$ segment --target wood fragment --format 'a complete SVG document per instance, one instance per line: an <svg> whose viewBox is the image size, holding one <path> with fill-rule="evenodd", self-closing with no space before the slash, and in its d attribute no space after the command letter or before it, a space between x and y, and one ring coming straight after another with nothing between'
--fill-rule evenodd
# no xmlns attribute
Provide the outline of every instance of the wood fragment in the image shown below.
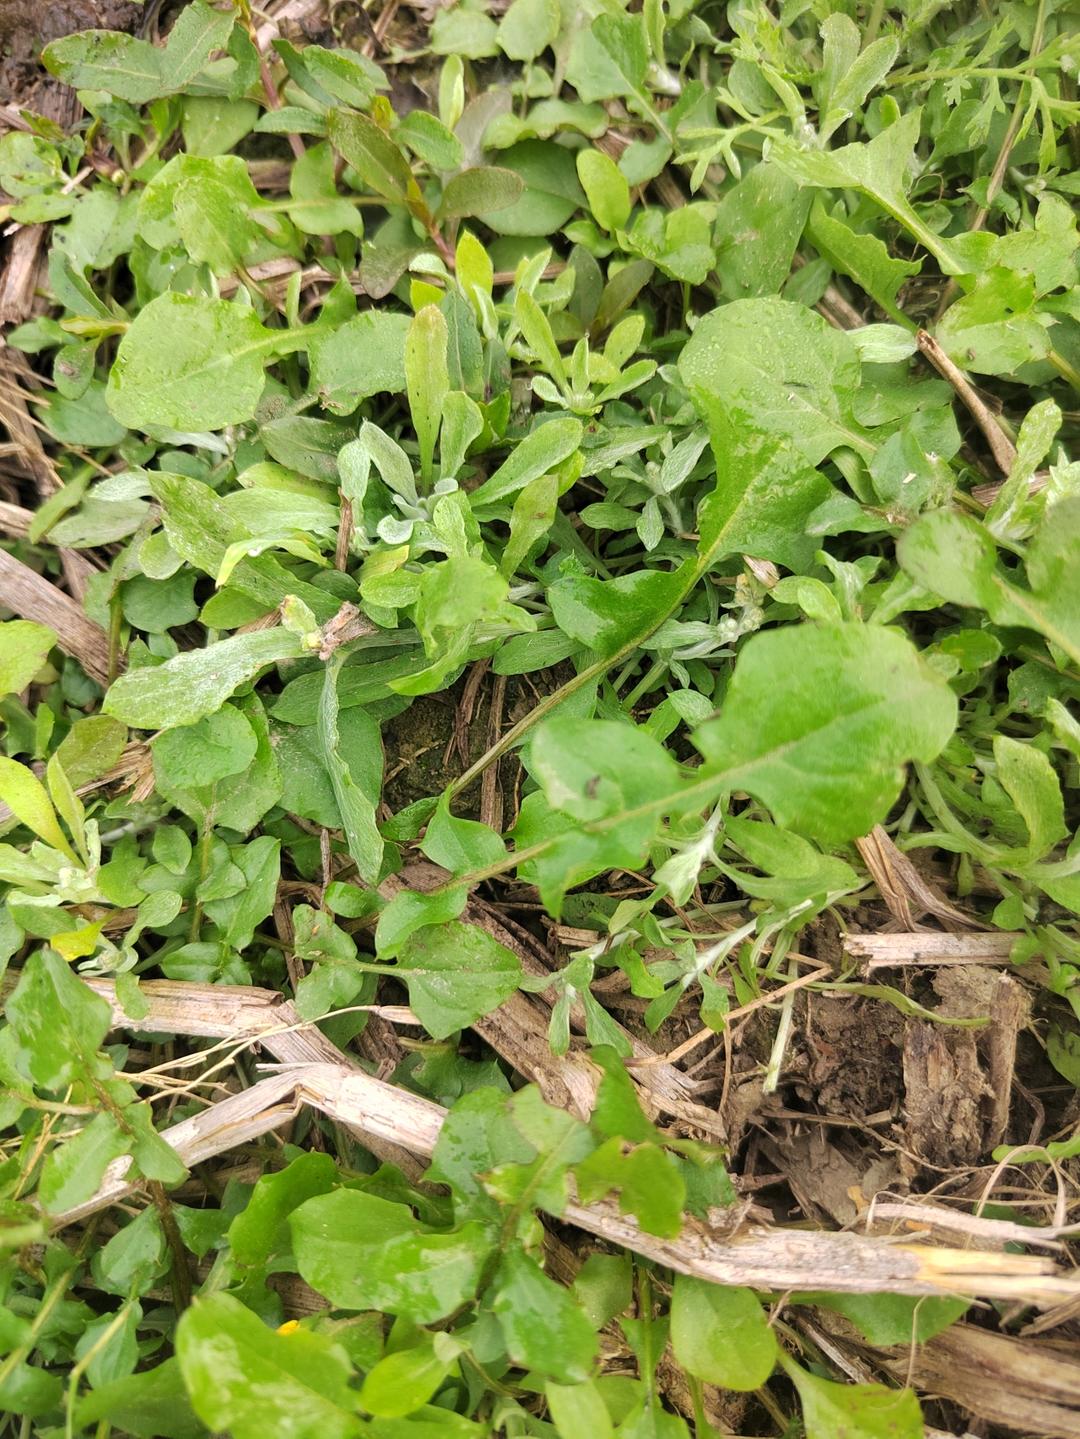
<svg viewBox="0 0 1080 1439"><path fill-rule="evenodd" d="M919 330L916 336L918 348L937 371L954 389L983 433L995 461L1004 476L1009 476L1016 459L1016 447L1001 425L998 419L981 398L962 371L953 363L938 342L926 330Z"/></svg>
<svg viewBox="0 0 1080 1439"><path fill-rule="evenodd" d="M1029 1305L1050 1305L1080 1295L1080 1276L1061 1272L1052 1260L1040 1256L960 1250L893 1242L869 1236L733 1224L726 1211L715 1211L713 1224L687 1219L678 1238L668 1240L644 1233L636 1221L608 1202L586 1206L572 1200L561 1217L563 1221L680 1272L716 1283L776 1291L826 1289L836 1292L965 1295L1022 1300ZM200 1115L163 1133L187 1161L194 1162L243 1142L230 1137L242 1131L247 1139L261 1122L263 1134L292 1115L296 1100L313 1106L362 1137L370 1149L375 1143L426 1157L431 1154L447 1112L441 1106L342 1064L301 1062ZM140 987L149 1007L146 1015L135 1022L122 1014L110 981L95 978L90 986L110 1000L117 1024L150 1032L219 1032L230 1014L244 1036L292 1052L339 1052L314 1026L280 1027L280 1018L296 1015L290 1004L267 1005L242 988L153 981ZM83 1218L129 1191L122 1173L110 1173L104 1187L74 1215ZM73 1211L54 1217L58 1225L73 1222Z"/></svg>
<svg viewBox="0 0 1080 1439"><path fill-rule="evenodd" d="M77 660L89 676L104 686L109 682L109 643L107 633L86 615L80 604L36 572L4 550L0 550L0 603L20 617L47 625L57 633L59 647Z"/></svg>
<svg viewBox="0 0 1080 1439"><path fill-rule="evenodd" d="M879 934L848 933L844 936L843 947L848 957L865 962L867 973L883 968L917 965L933 966L983 964L995 965L1009 963L1012 950L1022 936L1015 933L991 932L967 935L926 932Z"/></svg>

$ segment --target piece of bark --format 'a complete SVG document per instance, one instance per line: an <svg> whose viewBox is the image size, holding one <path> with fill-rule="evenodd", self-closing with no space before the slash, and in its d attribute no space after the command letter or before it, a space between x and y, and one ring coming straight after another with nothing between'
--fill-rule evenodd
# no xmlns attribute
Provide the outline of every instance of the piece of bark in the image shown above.
<svg viewBox="0 0 1080 1439"><path fill-rule="evenodd" d="M78 602L6 551L0 549L0 603L20 617L41 623L56 631L59 647L77 660L89 676L104 686L109 682L109 643L107 633L87 616Z"/></svg>

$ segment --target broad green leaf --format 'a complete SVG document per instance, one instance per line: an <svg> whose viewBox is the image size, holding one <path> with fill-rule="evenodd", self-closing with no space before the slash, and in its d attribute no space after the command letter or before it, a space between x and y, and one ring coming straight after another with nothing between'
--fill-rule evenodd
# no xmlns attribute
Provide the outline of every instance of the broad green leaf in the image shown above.
<svg viewBox="0 0 1080 1439"><path fill-rule="evenodd" d="M669 615L674 599L682 592L683 578L678 572L633 571L614 580L603 581L584 576L567 577L556 581L548 590L548 599L557 624L563 632L599 656L613 657L657 627Z"/></svg>
<svg viewBox="0 0 1080 1439"><path fill-rule="evenodd" d="M705 758L707 770L722 777L726 788L746 790L765 803L781 824L826 844L836 844L866 833L883 818L901 791L906 760L933 760L951 736L957 720L957 701L946 683L920 657L908 640L894 630L853 624L826 627L792 626L754 636L743 647L719 717L697 728L693 739Z"/></svg>
<svg viewBox="0 0 1080 1439"><path fill-rule="evenodd" d="M251 419L263 391L265 362L282 342L282 333L267 332L251 309L225 301L166 291L142 309L121 341L108 381L107 400L112 414L131 429L166 427L184 431L215 430Z"/></svg>
<svg viewBox="0 0 1080 1439"><path fill-rule="evenodd" d="M552 142L539 140L523 140L500 153L500 167L513 171L521 178L524 187L521 196L515 203L494 213L486 222L497 234L515 236L550 236L565 223L585 198L579 184L572 152Z"/></svg>
<svg viewBox="0 0 1080 1439"><path fill-rule="evenodd" d="M953 604L984 608L998 624L1029 627L1041 633L1075 662L1080 660L1080 497L1069 497L1053 507L1028 545L1026 556L1027 588L1013 582L998 566L995 542L985 527L970 517L941 509L924 515L902 535L897 553L904 570L923 587Z"/></svg>
<svg viewBox="0 0 1080 1439"><path fill-rule="evenodd" d="M246 1206L232 1221L228 1230L229 1246L236 1261L244 1266L265 1263L273 1254L287 1249L289 1244L288 1215L308 1199L332 1191L337 1181L337 1168L327 1154L307 1153L298 1156L282 1170L261 1176L256 1182Z"/></svg>
<svg viewBox="0 0 1080 1439"><path fill-rule="evenodd" d="M443 924L426 926L415 931L400 945L395 973L400 975L408 987L411 1007L433 1039L444 1039L495 1009L517 990L523 972L518 957L477 926L452 920Z"/></svg>
<svg viewBox="0 0 1080 1439"><path fill-rule="evenodd" d="M456 1365L454 1350L457 1342L444 1335L424 1335L416 1346L390 1353L378 1361L365 1377L360 1393L360 1403L367 1412L381 1418L396 1418L411 1414L425 1406ZM440 1350L451 1352L444 1357Z"/></svg>
<svg viewBox="0 0 1080 1439"><path fill-rule="evenodd" d="M614 1431L610 1414L595 1383L590 1381L568 1385L559 1384L549 1381L544 1390L552 1420L560 1439L612 1439Z"/></svg>
<svg viewBox="0 0 1080 1439"><path fill-rule="evenodd" d="M734 300L777 294L787 276L810 208L811 195L802 193L796 183L767 161L753 166L731 190L724 194L717 208L715 265L724 297Z"/></svg>
<svg viewBox="0 0 1080 1439"><path fill-rule="evenodd" d="M51 649L56 644L56 634L48 626L25 620L0 621L0 695L17 694L26 688L42 668Z"/></svg>
<svg viewBox="0 0 1080 1439"><path fill-rule="evenodd" d="M242 712L230 704L192 724L167 730L154 741L152 747L155 770L168 784L181 788L195 788L208 785L246 770L256 755L257 739L254 729Z"/></svg>
<svg viewBox="0 0 1080 1439"><path fill-rule="evenodd" d="M76 1427L87 1428L107 1421L117 1430L132 1434L137 1439L201 1439L204 1429L192 1411L177 1361L172 1358L157 1366L105 1384L80 1397L74 1410Z"/></svg>
<svg viewBox="0 0 1080 1439"><path fill-rule="evenodd" d="M52 1213L60 1213L89 1199L97 1190L108 1164L128 1151L128 1139L113 1114L102 1113L96 1115L75 1135L52 1149L45 1159L38 1185L38 1196L45 1209Z"/></svg>
<svg viewBox="0 0 1080 1439"><path fill-rule="evenodd" d="M245 262L249 254L265 241L265 232L252 217L261 202L248 173L246 163L237 156L222 156L209 159L191 161L192 169L186 170L173 192L173 214L185 248L196 263L206 262L217 275L230 274Z"/></svg>
<svg viewBox="0 0 1080 1439"><path fill-rule="evenodd" d="M380 958L393 958L410 935L427 926L438 925L457 918L468 899L468 886L456 886L436 890L429 894L406 889L399 890L380 916L375 935L376 952Z"/></svg>
<svg viewBox="0 0 1080 1439"><path fill-rule="evenodd" d="M58 956L47 949L35 952L27 962L14 992L5 1003L6 1019L17 1040L27 1071L40 1088L58 1091L88 1070L112 1023L109 1003L89 989Z"/></svg>
<svg viewBox="0 0 1080 1439"><path fill-rule="evenodd" d="M561 13L557 0L513 0L499 24L498 45L511 60L531 62L549 45L554 41L560 29Z"/></svg>
<svg viewBox="0 0 1080 1439"><path fill-rule="evenodd" d="M0 802L5 803L15 817L38 837L76 863L76 858L69 842L60 826L52 803L45 788L30 768L9 758L0 756Z"/></svg>
<svg viewBox="0 0 1080 1439"><path fill-rule="evenodd" d="M925 1343L961 1318L970 1306L970 1300L926 1297L916 1299L907 1296L884 1293L862 1294L830 1293L814 1293L792 1296L797 1304L811 1304L839 1313L852 1322L872 1345L884 1347Z"/></svg>
<svg viewBox="0 0 1080 1439"><path fill-rule="evenodd" d="M676 1358L691 1375L727 1390L748 1391L758 1389L767 1381L777 1362L778 1344L760 1300L749 1289L723 1287L677 1273L672 1296L671 1319L671 1341Z"/></svg>
<svg viewBox="0 0 1080 1439"><path fill-rule="evenodd" d="M578 152L576 162L578 174L594 218L602 229L611 232L622 228L629 218L631 207L629 187L625 178L609 156L597 149L584 149Z"/></svg>
<svg viewBox="0 0 1080 1439"><path fill-rule="evenodd" d="M119 762L124 749L127 736L125 727L111 717L103 715L90 715L75 722L57 749L56 754L71 784L76 788L102 777Z"/></svg>
<svg viewBox="0 0 1080 1439"><path fill-rule="evenodd" d="M288 630L277 628L233 636L198 650L183 652L161 665L132 670L115 681L104 700L104 710L136 728L161 729L193 724L218 710L242 684L256 677L267 665L303 654L302 640Z"/></svg>
<svg viewBox="0 0 1080 1439"><path fill-rule="evenodd" d="M329 142L311 146L293 164L289 180L289 191L293 202L288 209L289 218L303 233L314 235L346 233L363 236L363 211L349 199L340 196L335 181L335 157Z"/></svg>
<svg viewBox="0 0 1080 1439"><path fill-rule="evenodd" d="M820 1378L785 1358L784 1367L799 1393L807 1439L836 1439L840 1434L849 1439L923 1439L924 1427L918 1399L911 1389L890 1389L874 1384L843 1384Z"/></svg>
<svg viewBox="0 0 1080 1439"><path fill-rule="evenodd" d="M376 823L376 808L380 796L383 762L381 737L377 723L364 710L354 710L350 719L354 733L359 724L370 763L364 768L361 784L340 747L338 684L344 656L339 650L326 665L319 715L319 731L325 764L331 780L350 854L356 863L359 876L372 885L377 880L382 862L383 842Z"/></svg>
<svg viewBox="0 0 1080 1439"><path fill-rule="evenodd" d="M644 1231L666 1238L675 1238L681 1230L686 1197L685 1184L675 1158L653 1142L629 1146L616 1137L605 1141L575 1168L579 1196L584 1203L594 1203L614 1189L618 1191L620 1212L633 1214Z"/></svg>
<svg viewBox="0 0 1080 1439"><path fill-rule="evenodd" d="M430 821L420 848L427 857L455 875L465 875L470 871L484 868L505 858L506 850L503 841L489 825L451 815L449 803L444 795Z"/></svg>
<svg viewBox="0 0 1080 1439"><path fill-rule="evenodd" d="M74 33L55 40L45 47L42 56L44 66L66 84L75 88L104 90L133 104L142 104L168 92L172 86L165 79L162 51L148 42L124 33L106 30L92 30Z"/></svg>
<svg viewBox="0 0 1080 1439"><path fill-rule="evenodd" d="M337 415L350 415L361 401L379 393L401 393L405 388L405 349L410 320L405 316L380 310L369 310L355 316L338 327L312 334L309 345L312 383L324 408Z"/></svg>
<svg viewBox="0 0 1080 1439"><path fill-rule="evenodd" d="M520 198L524 189L524 183L520 175L510 170L492 166L482 166L464 170L450 179L444 188L437 212L441 220L477 216L486 219L488 214L506 209Z"/></svg>
<svg viewBox="0 0 1080 1439"><path fill-rule="evenodd" d="M357 1190L340 1190L307 1201L289 1216L295 1258L301 1275L337 1307L352 1310L377 1309L399 1314L419 1324L435 1323L472 1297L493 1241L486 1228L472 1221L452 1233L438 1234L419 1224L408 1207Z"/></svg>
<svg viewBox="0 0 1080 1439"><path fill-rule="evenodd" d="M349 1386L354 1370L343 1348L325 1337L300 1328L278 1335L233 1296L219 1293L198 1299L182 1316L176 1330L176 1354L192 1406L203 1422L213 1430L227 1431L236 1439L264 1439L267 1434L289 1435L291 1439L350 1439L364 1431L356 1412L356 1396Z"/></svg>
<svg viewBox="0 0 1080 1439"><path fill-rule="evenodd" d="M682 353L678 366L697 408L709 425L713 446L719 457L745 437L747 429L785 440L811 467L818 464L838 447L846 446L866 455L869 444L850 411L860 380L860 361L848 336L830 327L822 317L800 305L777 298L738 300L710 313L699 322Z"/></svg>
<svg viewBox="0 0 1080 1439"><path fill-rule="evenodd" d="M518 1247L511 1247L504 1253L494 1283L492 1307L499 1321L509 1354L514 1363L547 1376L561 1384L572 1384L589 1378L597 1354L597 1338L585 1314L568 1291L548 1277L534 1260Z"/></svg>
<svg viewBox="0 0 1080 1439"><path fill-rule="evenodd" d="M178 15L170 31L162 57L162 69L171 91L182 89L203 69L212 53L224 47L232 30L235 17L232 11L215 9L203 0L193 0Z"/></svg>

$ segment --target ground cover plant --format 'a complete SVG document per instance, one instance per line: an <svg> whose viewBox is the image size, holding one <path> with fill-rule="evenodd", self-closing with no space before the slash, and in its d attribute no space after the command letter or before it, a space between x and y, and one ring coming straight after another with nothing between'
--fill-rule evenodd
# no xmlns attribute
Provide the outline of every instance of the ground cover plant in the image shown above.
<svg viewBox="0 0 1080 1439"><path fill-rule="evenodd" d="M193 1L53 38L19 70L0 145L6 227L0 524L0 960L7 969L0 1047L0 1427L14 1436L539 1436L658 1439L729 1434L896 1439L941 1432L1080 1434L1077 1290L1067 1246L1080 1148L1080 862L1075 791L1080 747L1080 465L1069 458L1080 402L1078 6L1059 0L998 4L616 0L236 8Z"/></svg>

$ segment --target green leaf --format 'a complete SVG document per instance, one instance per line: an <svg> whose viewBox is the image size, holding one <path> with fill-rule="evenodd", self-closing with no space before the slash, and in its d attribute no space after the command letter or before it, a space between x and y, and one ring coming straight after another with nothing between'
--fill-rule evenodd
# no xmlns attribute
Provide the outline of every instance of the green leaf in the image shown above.
<svg viewBox="0 0 1080 1439"><path fill-rule="evenodd" d="M335 156L329 143L312 145L293 164L289 180L289 192L294 203L288 207L289 218L305 234L316 235L345 233L362 236L364 228L362 210L350 200L340 196L335 181Z"/></svg>
<svg viewBox="0 0 1080 1439"><path fill-rule="evenodd" d="M0 621L0 696L19 693L27 687L42 668L57 638L53 630L44 625L24 620Z"/></svg>
<svg viewBox="0 0 1080 1439"><path fill-rule="evenodd" d="M524 182L520 175L511 170L490 166L482 166L464 170L450 179L444 189L437 212L440 219L455 219L473 216L487 217L490 213L504 210L519 200L524 190Z"/></svg>
<svg viewBox="0 0 1080 1439"><path fill-rule="evenodd" d="M173 1358L155 1367L103 1385L80 1397L74 1410L76 1428L87 1428L107 1421L117 1430L133 1435L137 1439L200 1439L205 1431L192 1411L177 1361Z"/></svg>
<svg viewBox="0 0 1080 1439"><path fill-rule="evenodd" d="M411 1007L433 1039L444 1039L495 1009L517 990L523 972L518 957L478 927L453 920L440 925L430 925L414 931L399 947L396 971L408 986Z"/></svg>
<svg viewBox="0 0 1080 1439"><path fill-rule="evenodd" d="M874 1384L842 1384L819 1378L782 1356L784 1368L797 1389L802 1405L806 1439L835 1439L842 1434L848 1439L923 1439L924 1427L918 1400L914 1392L908 1389L895 1390Z"/></svg>
<svg viewBox="0 0 1080 1439"><path fill-rule="evenodd" d="M523 183L523 192L515 203L494 213L486 223L498 234L513 236L550 236L565 223L585 198L579 184L572 152L552 142L539 140L523 140L500 153L500 167L517 173Z"/></svg>
<svg viewBox="0 0 1080 1439"><path fill-rule="evenodd" d="M549 1278L531 1257L515 1246L504 1253L493 1287L492 1307L499 1320L509 1355L514 1363L547 1376L562 1384L572 1384L589 1378L597 1354L597 1338L588 1319L569 1292Z"/></svg>
<svg viewBox="0 0 1080 1439"><path fill-rule="evenodd" d="M995 542L985 527L967 515L941 510L923 515L901 537L897 553L904 570L923 587L951 603L984 608L998 624L1024 626L1040 632L1075 662L1080 661L1080 496L1061 500L1046 516L1026 550L1027 589L1007 579L998 566Z"/></svg>
<svg viewBox="0 0 1080 1439"><path fill-rule="evenodd" d="M749 1289L723 1287L677 1273L672 1296L671 1319L671 1340L676 1358L692 1376L721 1388L741 1392L757 1390L766 1382L776 1365L779 1347L760 1300Z"/></svg>
<svg viewBox="0 0 1080 1439"><path fill-rule="evenodd" d="M405 364L406 340L410 324L406 316L380 310L368 310L355 316L336 328L328 328L312 334L308 350L311 366L311 381L319 396L320 405L335 415L350 415L361 401L379 393L399 393L405 390L406 378Z"/></svg>
<svg viewBox="0 0 1080 1439"><path fill-rule="evenodd" d="M822 317L800 305L777 298L736 301L710 313L699 322L681 355L678 367L698 410L708 423L715 453L721 457L730 445L744 439L748 428L785 442L812 467L843 445L867 454L867 441L851 413L852 401L860 382L860 361L849 336L829 326Z"/></svg>
<svg viewBox="0 0 1080 1439"><path fill-rule="evenodd" d="M591 1381L569 1385L563 1385L548 1381L544 1390L551 1418L561 1439L612 1439L614 1431L610 1414L596 1385Z"/></svg>
<svg viewBox="0 0 1080 1439"><path fill-rule="evenodd" d="M140 312L121 341L107 384L107 403L114 416L131 429L166 427L184 431L215 430L247 421L253 416L264 386L264 363L281 342L281 333L267 332L251 309L230 302L167 291L150 301Z"/></svg>
<svg viewBox="0 0 1080 1439"><path fill-rule="evenodd" d="M419 446L422 478L425 486L430 486L433 476L434 452L442 417L443 406L450 388L447 359L448 328L445 318L437 305L427 305L416 314L409 327L404 346L404 369L410 409Z"/></svg>
<svg viewBox="0 0 1080 1439"><path fill-rule="evenodd" d="M218 710L240 685L256 677L267 665L303 654L301 638L282 627L229 637L203 649L181 653L163 664L132 670L115 681L105 698L104 710L136 728L159 729L193 724Z"/></svg>
<svg viewBox="0 0 1080 1439"><path fill-rule="evenodd" d="M350 723L355 735L358 726L363 737L363 748L370 761L365 767L361 783L342 752L339 725L338 682L344 660L343 651L338 651L326 665L319 715L319 732L326 766L340 813L350 855L356 863L359 876L372 885L377 880L382 862L383 842L376 823L376 808L380 798L383 764L381 737L377 723L362 709L352 711Z"/></svg>
<svg viewBox="0 0 1080 1439"><path fill-rule="evenodd" d="M579 450L584 430L580 421L570 417L559 417L538 426L515 445L507 459L486 481L471 493L470 502L474 510L479 511L520 491L534 480L549 473Z"/></svg>
<svg viewBox="0 0 1080 1439"><path fill-rule="evenodd" d="M610 232L622 228L629 218L631 207L629 187L625 178L610 157L600 150L585 149L578 152L576 160L577 172L594 218L601 228Z"/></svg>
<svg viewBox="0 0 1080 1439"><path fill-rule="evenodd" d="M855 231L839 216L843 211L830 213L819 197L811 208L807 224L807 236L818 252L834 270L851 278L897 322L910 327L911 323L898 308L897 295L905 281L921 271L921 261L907 261L891 256L885 243L872 233Z"/></svg>
<svg viewBox="0 0 1080 1439"><path fill-rule="evenodd" d="M246 770L255 757L257 746L256 733L248 720L235 706L227 705L193 724L168 730L152 743L155 770L168 784L182 788L195 788L208 785Z"/></svg>
<svg viewBox="0 0 1080 1439"><path fill-rule="evenodd" d="M810 208L811 196L801 193L796 183L767 161L753 166L745 176L721 198L717 211L715 239L718 256L714 261L723 294L731 300L774 295L786 280Z"/></svg>
<svg viewBox="0 0 1080 1439"><path fill-rule="evenodd" d="M415 186L410 168L400 150L379 126L367 116L350 111L333 109L327 117L328 132L331 143L371 190L390 202L402 205L409 203L410 187Z"/></svg>
<svg viewBox="0 0 1080 1439"><path fill-rule="evenodd" d="M228 1230L228 1242L234 1258L239 1264L252 1266L265 1263L273 1254L287 1251L289 1244L288 1215L311 1197L330 1192L337 1182L337 1167L327 1154L307 1153L298 1156L278 1173L263 1174L256 1182L246 1206L232 1221Z"/></svg>
<svg viewBox="0 0 1080 1439"><path fill-rule="evenodd" d="M111 1113L101 1113L94 1116L79 1132L50 1151L43 1165L38 1187L39 1200L48 1212L59 1213L83 1203L95 1193L110 1162L127 1152L128 1140L116 1119Z"/></svg>
<svg viewBox="0 0 1080 1439"><path fill-rule="evenodd" d="M548 590L548 598L556 623L563 632L598 655L606 658L618 654L638 636L644 637L667 617L676 596L682 591L683 579L679 572L633 571L607 582L583 576L566 577L555 582Z"/></svg>
<svg viewBox="0 0 1080 1439"><path fill-rule="evenodd" d="M148 42L121 32L106 30L90 30L68 35L47 45L42 53L42 60L46 68L64 83L74 88L103 90L132 104L142 104L168 92L172 86L164 79L163 52Z"/></svg>
<svg viewBox="0 0 1080 1439"><path fill-rule="evenodd" d="M90 1069L112 1023L109 1003L87 987L56 954L45 948L32 954L4 1008L7 1021L17 1040L26 1070L37 1085L49 1091L58 1091Z"/></svg>
<svg viewBox="0 0 1080 1439"><path fill-rule="evenodd" d="M358 1190L341 1190L309 1200L289 1216L295 1258L301 1275L337 1307L352 1310L386 1310L422 1324L435 1323L473 1296L492 1242L484 1227L472 1221L450 1234L434 1233L418 1223L409 1208Z"/></svg>
<svg viewBox="0 0 1080 1439"><path fill-rule="evenodd" d="M75 863L75 854L60 826L54 809L45 788L30 769L14 760L0 756L0 801L6 805L20 822L28 827L34 834Z"/></svg>
<svg viewBox="0 0 1080 1439"><path fill-rule="evenodd" d="M830 1293L814 1293L794 1296L793 1301L800 1304L812 1304L840 1314L851 1321L872 1345L884 1347L925 1343L961 1318L970 1306L970 1300L924 1297L916 1299L907 1296L884 1293L862 1294Z"/></svg>
<svg viewBox="0 0 1080 1439"><path fill-rule="evenodd" d="M183 89L202 70L213 52L224 47L232 30L235 16L231 10L218 10L201 0L192 0L178 15L169 34L162 57L161 67L171 90Z"/></svg>
<svg viewBox="0 0 1080 1439"><path fill-rule="evenodd" d="M1064 803L1058 778L1046 755L1033 746L1001 734L994 736L993 747L997 778L1023 820L1029 835L1028 853L1033 860L1044 855L1069 834L1065 822Z"/></svg>
<svg viewBox="0 0 1080 1439"><path fill-rule="evenodd" d="M419 1345L390 1353L378 1361L365 1377L359 1398L363 1408L376 1417L396 1418L411 1414L425 1406L457 1364L454 1352L457 1342L445 1335L424 1335Z"/></svg>
<svg viewBox="0 0 1080 1439"><path fill-rule="evenodd" d="M557 0L513 0L499 24L498 45L511 60L530 62L554 41L560 29L561 13Z"/></svg>
<svg viewBox="0 0 1080 1439"><path fill-rule="evenodd" d="M754 636L743 647L719 718L700 726L693 735L710 771L723 775L724 785L748 791L767 805L781 824L828 845L867 833L886 813L901 791L905 760L932 761L946 744L956 724L957 704L951 689L898 632L880 627L847 624L825 628L794 626Z"/></svg>
<svg viewBox="0 0 1080 1439"><path fill-rule="evenodd" d="M197 1299L181 1316L176 1333L176 1354L193 1409L212 1430L226 1430L236 1439L265 1439L266 1434L288 1434L295 1439L350 1439L364 1431L356 1412L356 1395L348 1386L354 1372L345 1350L327 1338L303 1329L278 1335L234 1297L220 1293Z"/></svg>

